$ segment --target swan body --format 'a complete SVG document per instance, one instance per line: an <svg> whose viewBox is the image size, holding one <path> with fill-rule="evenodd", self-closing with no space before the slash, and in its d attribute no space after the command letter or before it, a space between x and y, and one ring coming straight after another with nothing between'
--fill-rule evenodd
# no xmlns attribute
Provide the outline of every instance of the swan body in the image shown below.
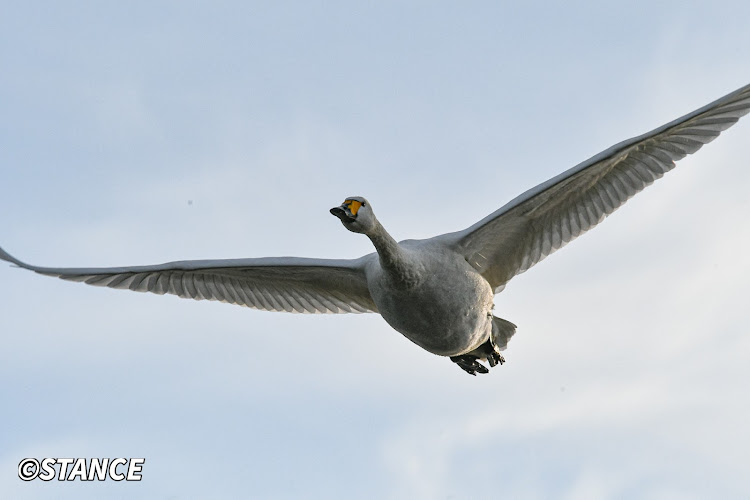
<svg viewBox="0 0 750 500"><path fill-rule="evenodd" d="M524 193L467 229L422 240L395 241L376 218L371 205L364 197L350 197L331 211L348 230L368 236L377 251L357 259L312 259L291 257L182 261L158 265L106 268L57 268L34 266L20 261L0 248L0 258L36 273L94 285L203 300L216 300L263 310L308 313L379 313L392 328L427 351L449 358L470 375L489 372L482 360L492 367L505 361L501 355L517 326L492 314L494 295L500 292L510 280L599 223L637 193L675 167L675 162L697 151L750 111L750 84L697 110L645 134L620 143Z"/></svg>
<svg viewBox="0 0 750 500"><path fill-rule="evenodd" d="M456 356L472 351L488 340L492 329L491 312L493 304L494 293L488 282L459 254L436 242L408 240L400 244L409 268L407 280L389 271L376 261L366 268L368 287L379 312L390 326L427 351L441 356Z"/></svg>

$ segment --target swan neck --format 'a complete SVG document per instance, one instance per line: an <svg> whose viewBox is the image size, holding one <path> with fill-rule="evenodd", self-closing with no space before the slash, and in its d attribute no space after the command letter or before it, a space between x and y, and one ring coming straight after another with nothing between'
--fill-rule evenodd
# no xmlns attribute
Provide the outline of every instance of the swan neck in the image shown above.
<svg viewBox="0 0 750 500"><path fill-rule="evenodd" d="M405 254L402 248L396 241L383 227L377 220L374 229L367 234L375 247L378 254L381 265L392 277L399 279L405 279L409 273L409 268Z"/></svg>

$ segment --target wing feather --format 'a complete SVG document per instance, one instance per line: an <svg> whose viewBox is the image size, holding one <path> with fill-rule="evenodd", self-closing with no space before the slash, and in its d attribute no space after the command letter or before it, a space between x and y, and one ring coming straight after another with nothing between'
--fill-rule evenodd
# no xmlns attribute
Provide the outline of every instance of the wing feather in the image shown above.
<svg viewBox="0 0 750 500"><path fill-rule="evenodd" d="M197 300L215 300L263 310L305 313L353 313L378 312L366 284L364 268L368 256L354 260L306 259L293 257L172 262L163 265L109 268L53 268L33 266L20 261L0 248L0 259L40 274L91 285L159 294L170 294Z"/></svg>
<svg viewBox="0 0 750 500"><path fill-rule="evenodd" d="M523 272L596 225L636 194L674 168L676 162L712 141L750 111L750 84L706 106L641 136L620 143L519 196L494 213L465 230L440 237L450 247L462 253L466 258L489 281L498 293L512 277Z"/></svg>

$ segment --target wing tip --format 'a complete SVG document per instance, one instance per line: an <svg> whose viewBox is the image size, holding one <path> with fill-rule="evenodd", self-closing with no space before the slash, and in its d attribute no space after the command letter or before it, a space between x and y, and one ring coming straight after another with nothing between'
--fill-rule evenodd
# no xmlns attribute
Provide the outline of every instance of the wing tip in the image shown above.
<svg viewBox="0 0 750 500"><path fill-rule="evenodd" d="M27 268L29 267L22 262L11 255L0 246L0 260L3 260L9 262L14 265L20 267Z"/></svg>
<svg viewBox="0 0 750 500"><path fill-rule="evenodd" d="M13 266L35 272L41 274L55 276L57 275L52 272L46 272L47 268L38 267L33 265L28 264L16 258L0 247L0 259L9 262Z"/></svg>

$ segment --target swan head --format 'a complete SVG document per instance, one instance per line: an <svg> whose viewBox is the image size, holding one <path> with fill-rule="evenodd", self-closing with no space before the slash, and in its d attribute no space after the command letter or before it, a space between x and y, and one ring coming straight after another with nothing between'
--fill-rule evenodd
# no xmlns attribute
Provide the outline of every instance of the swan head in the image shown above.
<svg viewBox="0 0 750 500"><path fill-rule="evenodd" d="M372 231L376 225L376 219L369 203L364 197L347 197L344 202L339 206L331 209L330 213L338 217L346 228L353 232L366 234Z"/></svg>

